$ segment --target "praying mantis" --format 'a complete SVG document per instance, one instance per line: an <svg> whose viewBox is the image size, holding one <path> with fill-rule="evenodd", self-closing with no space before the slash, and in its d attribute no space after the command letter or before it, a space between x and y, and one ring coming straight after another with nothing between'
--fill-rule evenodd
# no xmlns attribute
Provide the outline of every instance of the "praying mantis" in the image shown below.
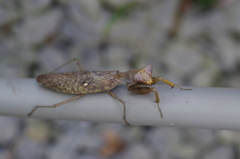
<svg viewBox="0 0 240 159"><path fill-rule="evenodd" d="M53 105L47 106L37 106L27 115L30 116L39 108L55 108L82 97L87 94L93 93L104 92L108 93L111 96L116 99L123 104L123 119L127 125L130 125L126 118L126 102L110 91L116 87L119 83L126 82L127 90L134 94L146 95L151 92L154 93L160 116L160 118L164 118L162 112L160 108L160 98L158 92L155 87L149 87L155 84L159 81L161 81L167 84L173 88L174 86L178 87L182 90L192 90L190 89L185 89L159 76L153 78L152 75L153 68L150 64L140 69L135 69L124 72L116 71L84 71L81 65L79 60L77 58L73 58L73 59L65 63L59 67L48 73L37 76L37 81L44 86L62 93L74 94L77 95L69 99ZM78 66L80 71L59 73L53 73L68 64L75 61Z"/></svg>

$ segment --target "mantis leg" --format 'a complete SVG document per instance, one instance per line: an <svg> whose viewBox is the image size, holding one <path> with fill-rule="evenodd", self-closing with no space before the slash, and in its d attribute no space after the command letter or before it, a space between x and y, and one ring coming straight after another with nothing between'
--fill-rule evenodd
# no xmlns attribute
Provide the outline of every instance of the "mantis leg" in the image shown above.
<svg viewBox="0 0 240 159"><path fill-rule="evenodd" d="M139 87L144 85L149 86L151 86L155 84L159 81L161 81L167 84L173 88L174 88L174 86L178 87L182 90L193 90L191 89L187 89L180 87L180 86L173 83L159 76L158 77L154 77L150 78L152 79L152 82L150 83L145 83L140 81L134 82L127 82L127 85L126 86L128 90L130 87Z"/></svg>
<svg viewBox="0 0 240 159"><path fill-rule="evenodd" d="M79 60L77 58L73 58L73 59L68 61L62 65L50 72L48 73L52 73L56 71L70 63L74 61L76 62L80 70L80 71L84 71L81 65Z"/></svg>
<svg viewBox="0 0 240 159"><path fill-rule="evenodd" d="M134 85L128 88L128 92L129 91L132 93L136 94L140 94L144 95L150 93L150 92L154 92L155 93L155 97L156 101L155 101L157 104L160 115L160 118L163 118L163 115L159 105L160 101L160 98L158 92L155 87L139 87L139 85L137 84L135 85Z"/></svg>
<svg viewBox="0 0 240 159"><path fill-rule="evenodd" d="M159 81L161 81L167 84L173 88L174 88L174 86L178 87L182 90L193 90L191 89L185 89L181 87L180 86L173 83L159 76L157 77L152 77L153 84L150 85L152 85L158 82Z"/></svg>
<svg viewBox="0 0 240 159"><path fill-rule="evenodd" d="M123 118L126 124L129 125L131 125L127 122L126 117L126 102L121 99L116 95L113 93L109 91L107 91L108 94L122 103L124 107Z"/></svg>
<svg viewBox="0 0 240 159"><path fill-rule="evenodd" d="M49 106L35 106L35 108L27 115L30 116L34 113L36 109L41 108L55 108L65 104L74 100L81 98L81 97L85 95L82 94L75 96L69 99L59 103Z"/></svg>

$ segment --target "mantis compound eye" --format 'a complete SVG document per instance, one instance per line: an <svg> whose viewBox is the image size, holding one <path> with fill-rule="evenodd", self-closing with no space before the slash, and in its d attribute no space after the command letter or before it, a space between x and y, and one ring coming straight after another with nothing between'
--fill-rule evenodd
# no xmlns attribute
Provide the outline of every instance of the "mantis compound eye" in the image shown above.
<svg viewBox="0 0 240 159"><path fill-rule="evenodd" d="M144 67L139 71L139 72L134 75L134 80L139 81L137 82L142 82L147 84L151 84L152 82L152 66L148 65Z"/></svg>
<svg viewBox="0 0 240 159"><path fill-rule="evenodd" d="M145 70L147 73L152 74L153 69L151 65L147 65L146 67L145 65Z"/></svg>
<svg viewBox="0 0 240 159"><path fill-rule="evenodd" d="M141 75L140 74L136 74L134 77L135 80L139 81L143 81L143 79Z"/></svg>

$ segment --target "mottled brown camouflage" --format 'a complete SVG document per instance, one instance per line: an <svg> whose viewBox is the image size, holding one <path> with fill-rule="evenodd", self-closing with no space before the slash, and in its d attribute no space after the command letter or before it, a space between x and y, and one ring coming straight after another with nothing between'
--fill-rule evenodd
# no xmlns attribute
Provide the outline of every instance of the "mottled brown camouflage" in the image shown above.
<svg viewBox="0 0 240 159"><path fill-rule="evenodd" d="M44 86L55 90L60 92L72 94L80 94L95 93L104 91L108 91L112 89L117 86L120 82L114 77L119 71L80 71L76 72L55 73L54 73L39 75L36 80Z"/></svg>

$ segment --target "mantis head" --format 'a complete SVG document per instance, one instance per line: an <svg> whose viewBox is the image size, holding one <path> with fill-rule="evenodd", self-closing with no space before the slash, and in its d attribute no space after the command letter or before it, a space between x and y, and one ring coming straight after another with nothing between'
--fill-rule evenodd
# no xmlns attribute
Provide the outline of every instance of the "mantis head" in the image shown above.
<svg viewBox="0 0 240 159"><path fill-rule="evenodd" d="M141 70L137 72L134 76L134 81L141 82L148 84L151 84L152 82L152 73L153 69L151 65L148 65L144 67L140 69Z"/></svg>

